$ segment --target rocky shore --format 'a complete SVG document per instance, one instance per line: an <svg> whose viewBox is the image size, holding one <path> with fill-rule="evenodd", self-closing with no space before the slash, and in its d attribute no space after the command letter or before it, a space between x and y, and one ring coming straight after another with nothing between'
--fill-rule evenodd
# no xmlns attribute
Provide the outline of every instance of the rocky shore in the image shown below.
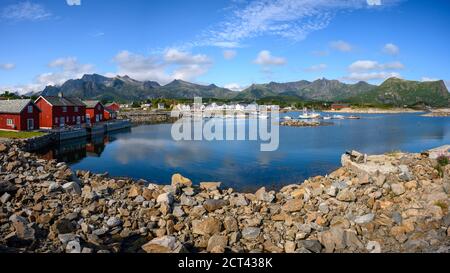
<svg viewBox="0 0 450 273"><path fill-rule="evenodd" d="M354 152L342 155L342 167L327 176L313 177L300 184L286 186L276 192L262 188L254 193L239 193L229 189L222 189L219 182L204 182L196 186L189 179L177 174L173 175L171 185L155 185L142 180L136 181L110 178L107 174L96 174L85 171L72 172L66 164L43 160L22 150L21 142L0 143L0 177L0 252L56 252L81 253L152 252L287 252L291 253L348 252L450 252L450 216L449 212L450 170L448 163L448 147L420 154L397 153L369 156Z"/></svg>
<svg viewBox="0 0 450 273"><path fill-rule="evenodd" d="M447 109L435 109L431 111L430 112L423 115L423 116L428 117L450 117L450 109L446 108Z"/></svg>

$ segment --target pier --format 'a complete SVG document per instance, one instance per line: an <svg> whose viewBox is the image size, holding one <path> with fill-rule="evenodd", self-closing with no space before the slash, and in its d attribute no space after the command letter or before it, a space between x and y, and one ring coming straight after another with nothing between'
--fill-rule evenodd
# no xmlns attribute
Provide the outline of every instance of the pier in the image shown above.
<svg viewBox="0 0 450 273"><path fill-rule="evenodd" d="M47 134L41 137L32 138L27 141L27 150L32 151L38 150L53 144L63 142L61 141L86 139L92 137L97 137L102 136L110 132L128 128L132 126L131 120L115 120L113 121L103 122L92 124L91 125L87 124L82 126L59 128L58 129L42 130Z"/></svg>

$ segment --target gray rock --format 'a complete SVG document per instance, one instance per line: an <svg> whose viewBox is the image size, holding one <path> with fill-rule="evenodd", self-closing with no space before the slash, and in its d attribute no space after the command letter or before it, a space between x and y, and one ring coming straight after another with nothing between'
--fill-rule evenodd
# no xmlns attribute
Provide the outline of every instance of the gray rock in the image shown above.
<svg viewBox="0 0 450 273"><path fill-rule="evenodd" d="M401 225L402 223L402 218L401 213L397 212L399 211L394 211L392 214L392 218L395 224L396 223L397 225Z"/></svg>
<svg viewBox="0 0 450 273"><path fill-rule="evenodd" d="M77 183L73 182L69 182L65 184L62 187L64 190L65 191L68 193L79 195L81 195L82 192L80 187Z"/></svg>
<svg viewBox="0 0 450 273"><path fill-rule="evenodd" d="M172 213L174 216L179 218L184 216L185 214L183 210L180 206L175 206Z"/></svg>
<svg viewBox="0 0 450 273"><path fill-rule="evenodd" d="M413 179L413 177L410 171L408 166L406 165L400 165L399 168L400 171L399 178L405 181L409 181Z"/></svg>
<svg viewBox="0 0 450 273"><path fill-rule="evenodd" d="M12 223L15 229L17 237L23 240L34 240L35 238L35 230L31 227L30 227L28 222L27 219L21 216L16 215L12 215L9 219Z"/></svg>
<svg viewBox="0 0 450 273"><path fill-rule="evenodd" d="M366 215L359 216L355 218L354 222L358 224L365 224L370 222L373 221L373 220L375 216L373 213L368 213L370 214L364 214Z"/></svg>
<svg viewBox="0 0 450 273"><path fill-rule="evenodd" d="M249 240L253 240L257 239L260 234L260 228L256 227L247 227L242 230L242 237L245 239Z"/></svg>
<svg viewBox="0 0 450 273"><path fill-rule="evenodd" d="M332 186L338 189L338 190L342 190L348 187L348 184L344 181L337 181L333 183L332 182Z"/></svg>
<svg viewBox="0 0 450 273"><path fill-rule="evenodd" d="M49 194L51 192L55 192L60 190L61 188L61 187L58 183L54 182L51 182L49 185L48 190Z"/></svg>
<svg viewBox="0 0 450 273"><path fill-rule="evenodd" d="M193 197L187 196L183 194L180 199L180 204L183 206L191 206L189 207L197 205L197 202Z"/></svg>
<svg viewBox="0 0 450 273"><path fill-rule="evenodd" d="M66 253L81 253L81 246L79 242L74 240L67 243L66 249Z"/></svg>
<svg viewBox="0 0 450 273"><path fill-rule="evenodd" d="M275 198L275 195L271 192L266 192L266 191L265 187L261 187L255 194L255 196L258 201L268 202L268 203L272 202Z"/></svg>
<svg viewBox="0 0 450 273"><path fill-rule="evenodd" d="M329 208L327 204L325 203L321 203L318 208L320 212L325 213L325 214L329 212Z"/></svg>
<svg viewBox="0 0 450 273"><path fill-rule="evenodd" d="M174 198L172 193L170 192L165 192L167 193L160 194L157 199L157 203L165 203L169 205L169 206L172 205Z"/></svg>
<svg viewBox="0 0 450 273"><path fill-rule="evenodd" d="M369 241L366 248L370 253L381 253L381 248L380 244L376 241Z"/></svg>
<svg viewBox="0 0 450 273"><path fill-rule="evenodd" d="M71 241L75 241L77 239L77 235L72 233L67 233L69 234L60 234L58 235L58 239L60 240L62 244L66 244Z"/></svg>
<svg viewBox="0 0 450 273"><path fill-rule="evenodd" d="M330 196L335 197L338 191L338 189L334 186L333 185L331 186L327 189L326 194L328 194Z"/></svg>
<svg viewBox="0 0 450 273"><path fill-rule="evenodd" d="M304 248L314 253L320 253L322 249L322 247L321 243L317 240L302 240L297 243L297 247L300 248Z"/></svg>
<svg viewBox="0 0 450 273"><path fill-rule="evenodd" d="M233 196L231 196L229 202L230 200L230 205L234 207L240 207L249 205L247 200L243 194L237 194Z"/></svg>
<svg viewBox="0 0 450 273"><path fill-rule="evenodd" d="M0 198L0 201L4 204L9 201L9 200L11 196L9 193L5 192Z"/></svg>
<svg viewBox="0 0 450 273"><path fill-rule="evenodd" d="M119 218L115 217L110 217L107 221L107 225L110 227L114 227L118 226L122 224L122 222Z"/></svg>

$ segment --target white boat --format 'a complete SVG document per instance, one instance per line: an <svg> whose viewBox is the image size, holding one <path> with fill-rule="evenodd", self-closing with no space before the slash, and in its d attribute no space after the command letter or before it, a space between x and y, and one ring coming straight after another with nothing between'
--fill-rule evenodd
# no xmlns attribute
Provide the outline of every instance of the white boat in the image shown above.
<svg viewBox="0 0 450 273"><path fill-rule="evenodd" d="M292 120L292 119L290 116L286 116L282 119L287 120Z"/></svg>
<svg viewBox="0 0 450 273"><path fill-rule="evenodd" d="M268 115L266 115L262 114L261 116L261 113L258 117L260 118L258 119L268 119Z"/></svg>
<svg viewBox="0 0 450 273"><path fill-rule="evenodd" d="M331 118L331 116L324 116L323 119L326 120L330 120Z"/></svg>
<svg viewBox="0 0 450 273"><path fill-rule="evenodd" d="M299 116L300 119L316 119L320 117L320 114L314 112L314 109L310 114L307 109L308 108L304 108L303 111L304 112L300 115Z"/></svg>
<svg viewBox="0 0 450 273"><path fill-rule="evenodd" d="M333 119L344 119L346 118L342 115L333 115Z"/></svg>

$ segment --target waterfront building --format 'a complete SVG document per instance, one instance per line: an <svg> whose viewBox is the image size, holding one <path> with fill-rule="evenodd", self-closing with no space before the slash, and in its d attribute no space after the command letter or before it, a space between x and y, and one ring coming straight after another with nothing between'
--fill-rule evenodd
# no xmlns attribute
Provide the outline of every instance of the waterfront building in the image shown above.
<svg viewBox="0 0 450 273"><path fill-rule="evenodd" d="M0 100L0 130L15 131L27 131L32 130L39 129L39 115L41 111L37 105L28 99L19 99L17 100Z"/></svg>
<svg viewBox="0 0 450 273"><path fill-rule="evenodd" d="M77 126L81 125L85 123L86 110L86 106L80 99L73 97L66 97L61 93L59 93L58 96L41 96L34 102L41 111L39 119L39 124L40 128L49 129L62 127L69 126Z"/></svg>

